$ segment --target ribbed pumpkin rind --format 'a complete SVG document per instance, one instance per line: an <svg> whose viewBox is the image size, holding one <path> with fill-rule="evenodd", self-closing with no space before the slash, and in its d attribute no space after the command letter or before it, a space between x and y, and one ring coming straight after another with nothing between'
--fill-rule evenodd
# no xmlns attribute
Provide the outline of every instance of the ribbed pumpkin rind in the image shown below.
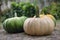
<svg viewBox="0 0 60 40"><path fill-rule="evenodd" d="M17 17L6 19L3 23L3 28L4 28L6 32L11 33L16 33L23 32L23 27L24 21L28 18L24 16L21 17Z"/></svg>
<svg viewBox="0 0 60 40"><path fill-rule="evenodd" d="M29 18L25 20L24 25L24 29L25 33L29 34L30 35L44 35L51 34L53 32L54 28L54 24L53 20L48 17L49 18L46 17L44 18Z"/></svg>

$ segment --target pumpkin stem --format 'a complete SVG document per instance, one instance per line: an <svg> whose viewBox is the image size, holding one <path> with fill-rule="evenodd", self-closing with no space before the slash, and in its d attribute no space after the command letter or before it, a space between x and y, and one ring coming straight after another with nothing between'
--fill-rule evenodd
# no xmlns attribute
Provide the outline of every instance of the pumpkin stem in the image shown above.
<svg viewBox="0 0 60 40"><path fill-rule="evenodd" d="M35 16L32 18L36 18L36 14Z"/></svg>
<svg viewBox="0 0 60 40"><path fill-rule="evenodd" d="M17 13L15 12L14 16L15 14L15 17L17 17Z"/></svg>
<svg viewBox="0 0 60 40"><path fill-rule="evenodd" d="M36 17L39 17L39 8L37 4L37 0L34 0L34 4L36 9Z"/></svg>
<svg viewBox="0 0 60 40"><path fill-rule="evenodd" d="M39 13L36 13L36 17L39 17Z"/></svg>

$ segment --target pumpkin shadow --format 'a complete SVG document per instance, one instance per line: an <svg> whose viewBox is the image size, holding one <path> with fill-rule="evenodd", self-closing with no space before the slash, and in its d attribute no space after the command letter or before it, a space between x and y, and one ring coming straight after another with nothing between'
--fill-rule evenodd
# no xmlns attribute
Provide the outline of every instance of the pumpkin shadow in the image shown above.
<svg viewBox="0 0 60 40"><path fill-rule="evenodd" d="M44 37L51 36L53 34L41 35L31 35L24 33L24 35L35 38L36 37Z"/></svg>
<svg viewBox="0 0 60 40"><path fill-rule="evenodd" d="M1 31L3 32L0 32L1 34L6 35L15 35L15 34L19 36L27 37L32 38L44 37L51 36L53 34L43 35L31 35L24 33L26 32L14 33L9 33L5 31Z"/></svg>

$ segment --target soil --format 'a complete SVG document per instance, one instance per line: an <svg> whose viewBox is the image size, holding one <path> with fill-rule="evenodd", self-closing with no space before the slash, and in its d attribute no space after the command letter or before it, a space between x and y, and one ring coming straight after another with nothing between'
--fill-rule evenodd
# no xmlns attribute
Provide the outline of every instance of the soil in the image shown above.
<svg viewBox="0 0 60 40"><path fill-rule="evenodd" d="M57 24L54 31L53 31L51 35L41 36L32 36L28 35L23 32L23 33L11 34L6 33L4 29L2 27L0 30L0 40L60 40L60 22L57 22ZM2 26L2 25L1 24L1 26Z"/></svg>

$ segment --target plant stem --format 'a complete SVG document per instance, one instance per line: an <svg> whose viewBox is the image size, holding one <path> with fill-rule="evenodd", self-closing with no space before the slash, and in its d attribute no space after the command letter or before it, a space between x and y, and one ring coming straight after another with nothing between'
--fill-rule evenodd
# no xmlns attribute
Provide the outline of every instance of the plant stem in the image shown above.
<svg viewBox="0 0 60 40"><path fill-rule="evenodd" d="M39 17L39 9L37 9L36 13L36 17Z"/></svg>
<svg viewBox="0 0 60 40"><path fill-rule="evenodd" d="M37 5L37 0L34 0L34 5Z"/></svg>
<svg viewBox="0 0 60 40"><path fill-rule="evenodd" d="M37 5L37 0L34 0L34 4L36 8L36 17L39 17L39 7Z"/></svg>

